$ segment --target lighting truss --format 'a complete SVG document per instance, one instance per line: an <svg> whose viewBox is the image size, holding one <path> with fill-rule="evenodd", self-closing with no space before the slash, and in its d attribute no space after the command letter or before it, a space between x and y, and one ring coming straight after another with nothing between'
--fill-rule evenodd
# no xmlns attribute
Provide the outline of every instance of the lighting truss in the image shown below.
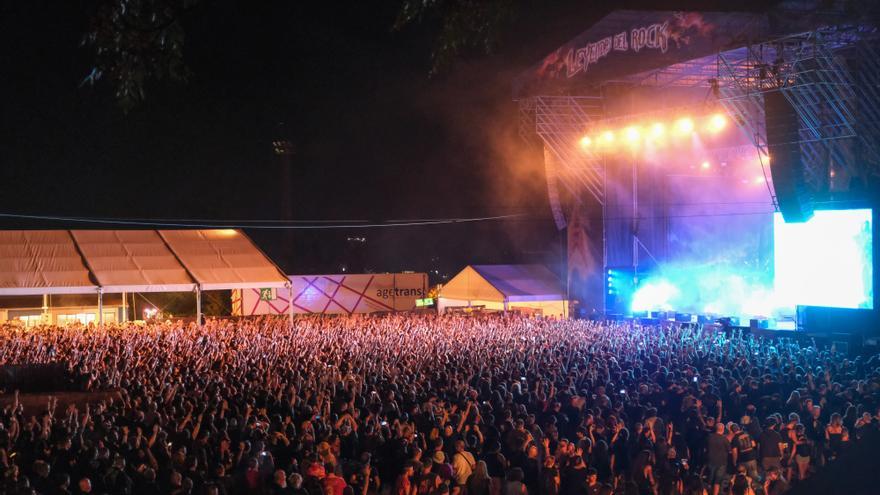
<svg viewBox="0 0 880 495"><path fill-rule="evenodd" d="M571 197L579 199L584 191L593 196L600 204L604 204L605 182L604 162L598 155L580 147L578 143L579 139L590 125L604 116L604 108L601 97L589 96L537 96L519 100L521 135L527 139L531 136L537 136L543 145L545 152L545 165L548 169L548 188L554 215L560 228L565 225L562 213L559 186L564 187Z"/></svg>
<svg viewBox="0 0 880 495"><path fill-rule="evenodd" d="M701 87L713 95L763 157L769 156L763 96L770 92L782 92L797 113L800 127L798 137L804 169L804 181L814 193L828 192L830 170L845 170L850 177L880 176L880 53L877 30L854 25L842 25L790 35L737 47L708 56L633 75L614 81L653 87ZM521 129L522 136L538 136L559 170L554 183L560 183L576 198L586 191L604 205L604 163L598 155L579 147L577 141L587 128L605 123L602 98L587 96L533 96L520 101Z"/></svg>
<svg viewBox="0 0 880 495"><path fill-rule="evenodd" d="M804 180L814 192L827 191L830 169L845 169L852 176L880 175L880 64L875 30L852 26L841 26L806 32L748 45L709 56L634 75L625 79L629 83L659 87L670 86L703 87L715 91L719 102L737 122L740 128L763 154L767 157L766 126L763 97L767 92L780 91L792 105L800 119L799 140L805 171Z"/></svg>

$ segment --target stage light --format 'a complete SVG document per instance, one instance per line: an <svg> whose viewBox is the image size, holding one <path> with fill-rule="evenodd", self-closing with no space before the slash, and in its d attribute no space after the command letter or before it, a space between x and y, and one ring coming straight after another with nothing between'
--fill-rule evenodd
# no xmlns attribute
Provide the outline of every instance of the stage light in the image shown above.
<svg viewBox="0 0 880 495"><path fill-rule="evenodd" d="M708 130L713 133L717 133L723 131L727 124L727 118L722 114L713 114L709 119L708 126Z"/></svg>
<svg viewBox="0 0 880 495"><path fill-rule="evenodd" d="M709 169L711 167L711 163L708 161L703 161L701 165L701 168L705 170Z"/></svg>
<svg viewBox="0 0 880 495"><path fill-rule="evenodd" d="M640 140L641 134L638 128L634 126L629 126L624 131L624 136L629 145L633 145L637 144Z"/></svg>
<svg viewBox="0 0 880 495"><path fill-rule="evenodd" d="M665 127L662 123L658 122L650 126L649 137L652 139L657 139L662 137L665 133Z"/></svg>
<svg viewBox="0 0 880 495"><path fill-rule="evenodd" d="M675 124L675 130L678 134L683 135L687 135L693 132L694 128L694 122L690 117L686 117L677 120Z"/></svg>
<svg viewBox="0 0 880 495"><path fill-rule="evenodd" d="M765 178L763 176L759 176L754 179L754 183L757 184L761 184L765 182Z"/></svg>
<svg viewBox="0 0 880 495"><path fill-rule="evenodd" d="M614 142L615 137L613 131L607 130L608 131L604 131L601 135L601 139L604 145L605 144L610 144Z"/></svg>
<svg viewBox="0 0 880 495"><path fill-rule="evenodd" d="M588 136L583 136L579 141L581 148L586 149L590 147L592 143L592 139Z"/></svg>

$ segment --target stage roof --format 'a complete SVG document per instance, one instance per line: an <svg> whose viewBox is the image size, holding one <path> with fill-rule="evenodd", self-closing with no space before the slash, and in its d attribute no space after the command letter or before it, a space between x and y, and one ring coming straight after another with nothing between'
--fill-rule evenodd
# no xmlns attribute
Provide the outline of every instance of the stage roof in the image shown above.
<svg viewBox="0 0 880 495"><path fill-rule="evenodd" d="M623 79L630 75L703 57L743 45L749 40L756 40L769 34L769 17L765 14L729 12L684 12L619 10L608 14L587 30L545 57L537 64L520 75L514 82L514 90L518 97L537 92L550 94L594 87L609 82Z"/></svg>
<svg viewBox="0 0 880 495"><path fill-rule="evenodd" d="M534 264L530 265L469 265L445 285L440 292L440 298L466 300L504 301L513 302L560 300L565 299L564 291L558 278L545 266Z"/></svg>
<svg viewBox="0 0 880 495"><path fill-rule="evenodd" d="M211 230L88 230L0 231L0 295L71 294L97 292L159 292L192 291L197 285L203 290L284 287L290 281L266 255L259 250L242 231L229 229Z"/></svg>

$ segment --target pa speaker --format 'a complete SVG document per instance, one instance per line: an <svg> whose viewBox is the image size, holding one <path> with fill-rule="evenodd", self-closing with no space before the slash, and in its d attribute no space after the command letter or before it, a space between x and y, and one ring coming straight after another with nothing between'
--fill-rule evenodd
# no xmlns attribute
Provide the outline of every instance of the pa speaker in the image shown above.
<svg viewBox="0 0 880 495"><path fill-rule="evenodd" d="M768 147L771 158L770 169L779 210L786 222L803 222L809 220L813 214L812 198L805 182L803 161L800 148L799 119L795 109L780 90L764 94L764 102L766 129Z"/></svg>

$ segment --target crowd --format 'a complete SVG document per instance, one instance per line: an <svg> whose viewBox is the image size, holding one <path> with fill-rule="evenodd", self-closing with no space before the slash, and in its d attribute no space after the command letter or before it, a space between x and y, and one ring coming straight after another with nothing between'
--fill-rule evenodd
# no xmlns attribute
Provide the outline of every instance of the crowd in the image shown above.
<svg viewBox="0 0 880 495"><path fill-rule="evenodd" d="M293 322L275 317L236 321L209 321L202 327L170 323L139 326L0 328L0 364L65 363L89 391L119 390L101 402L59 408L51 398L45 407L26 409L16 399L0 413L0 491L11 494L168 494L425 495L781 494L840 456L880 422L880 356L848 356L827 348L679 325L647 326L605 322L543 320L510 316L487 317L390 315L330 318L302 317Z"/></svg>

